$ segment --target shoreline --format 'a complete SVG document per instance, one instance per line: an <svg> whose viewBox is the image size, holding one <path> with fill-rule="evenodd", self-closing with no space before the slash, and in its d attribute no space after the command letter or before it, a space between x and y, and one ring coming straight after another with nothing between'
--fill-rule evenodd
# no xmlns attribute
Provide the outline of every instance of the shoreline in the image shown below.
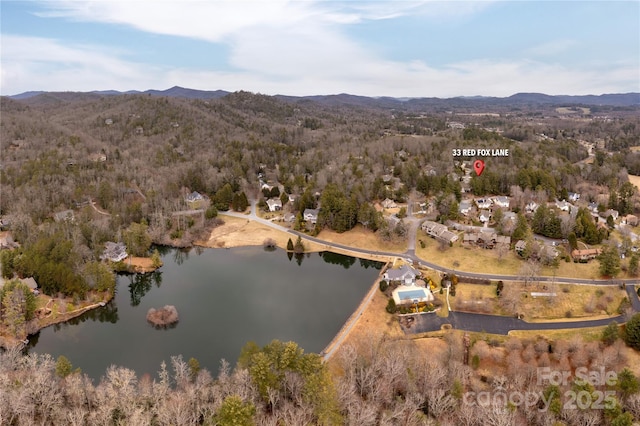
<svg viewBox="0 0 640 426"><path fill-rule="evenodd" d="M87 312L94 309L105 306L114 298L115 294L109 294L109 296L101 301L76 309L73 311L60 314L54 319L42 318L44 319L35 319L30 322L33 327L27 334L26 338L27 344L25 341L15 337L0 336L0 348L7 349L28 345L29 337L48 327L65 322L78 317Z"/></svg>

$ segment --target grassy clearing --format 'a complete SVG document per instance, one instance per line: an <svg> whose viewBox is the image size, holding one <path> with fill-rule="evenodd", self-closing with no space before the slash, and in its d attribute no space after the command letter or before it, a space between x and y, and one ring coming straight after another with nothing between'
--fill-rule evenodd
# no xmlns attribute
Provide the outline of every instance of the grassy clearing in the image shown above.
<svg viewBox="0 0 640 426"><path fill-rule="evenodd" d="M198 244L206 247L217 248L227 248L243 246L258 246L263 245L264 241L269 238L274 240L279 248L286 249L287 243L290 237L295 243L295 238L291 235L258 222L245 219L228 216L222 216L224 224L213 229L207 241L198 242ZM304 243L307 251L321 251L323 246L306 240Z"/></svg>
<svg viewBox="0 0 640 426"><path fill-rule="evenodd" d="M527 292L555 292L558 296L535 298L529 296L523 299L521 306L527 319L542 319L546 320L553 319L564 320L572 318L599 317L604 317L617 315L617 309L623 298L627 296L625 291L616 286L562 285L534 284L528 286Z"/></svg>
<svg viewBox="0 0 640 426"><path fill-rule="evenodd" d="M423 231L418 231L418 239L424 242L426 248L422 248L420 242L418 241L416 245L416 254L421 258L434 263L445 267L468 272L503 274L516 275L521 265L521 261L513 251L505 252L501 259L497 250L487 250L479 248L472 248L462 247L461 241L454 243L452 247L448 247L444 250L440 250L440 244L435 240L426 235Z"/></svg>
<svg viewBox="0 0 640 426"><path fill-rule="evenodd" d="M572 285L541 283L524 285L519 283L505 283L505 286L517 286L522 293L518 305L517 312L523 312L527 321L559 321L606 318L617 315L617 310L622 300L626 295L626 291L616 286ZM500 300L496 294L496 285L471 284L461 283L456 288L456 296L451 298L454 309L499 315L507 315L500 305ZM556 297L531 297L530 292L556 293Z"/></svg>
<svg viewBox="0 0 640 426"><path fill-rule="evenodd" d="M636 186L638 188L640 188L640 176L632 175L628 175L629 182ZM638 151L640 151L640 147L633 147L638 149Z"/></svg>
<svg viewBox="0 0 640 426"><path fill-rule="evenodd" d="M463 271L479 273L513 275L518 275L524 261L512 250L500 255L499 250L489 250L476 247L463 247L460 241L442 251L438 242L419 230L418 239L424 242L426 248L422 248L419 240L416 245L416 254L421 258L445 267ZM565 262L561 260L557 268L547 267L541 267L540 275L548 276L595 279L600 279L598 271L599 264L596 260L585 264L570 262Z"/></svg>
<svg viewBox="0 0 640 426"><path fill-rule="evenodd" d="M389 242L381 240L378 235L358 224L356 227L349 231L343 233L339 233L326 229L320 232L316 237L326 241L350 246L370 250L403 253L407 250L407 245L406 241L391 241Z"/></svg>
<svg viewBox="0 0 640 426"><path fill-rule="evenodd" d="M592 341L596 341L600 340L603 331L605 327L588 327L590 328L569 329L547 330L542 332L539 330L518 330L509 332L509 336L516 337L522 339L533 339L542 338L552 340L568 340L577 335L581 337L585 342Z"/></svg>

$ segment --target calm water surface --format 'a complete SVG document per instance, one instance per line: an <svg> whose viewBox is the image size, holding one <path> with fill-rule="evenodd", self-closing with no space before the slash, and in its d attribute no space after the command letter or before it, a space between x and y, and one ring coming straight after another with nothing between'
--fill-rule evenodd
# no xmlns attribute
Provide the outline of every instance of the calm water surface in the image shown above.
<svg viewBox="0 0 640 426"><path fill-rule="evenodd" d="M201 366L215 374L223 357L234 364L243 345L249 340L264 345L274 339L293 340L308 352L320 352L327 345L358 305L379 273L380 263L329 253L315 253L292 259L282 250L267 252L260 248L239 248L230 250L216 249L192 250L188 252L164 248L162 258L164 266L154 274L119 276L116 296L111 303L70 322L47 328L30 338L29 351L65 356L78 368L98 380L111 364L134 369L139 376L145 373L155 375L164 359L168 364L171 355L182 354L186 361L192 357L199 360ZM155 329L145 321L147 310L165 305L176 305L181 321L173 328L161 330Z"/></svg>

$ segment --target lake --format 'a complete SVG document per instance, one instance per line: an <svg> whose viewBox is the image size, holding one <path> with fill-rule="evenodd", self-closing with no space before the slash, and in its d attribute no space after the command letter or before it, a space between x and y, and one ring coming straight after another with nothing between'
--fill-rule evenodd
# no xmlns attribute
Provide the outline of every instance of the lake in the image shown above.
<svg viewBox="0 0 640 426"><path fill-rule="evenodd" d="M154 273L118 276L116 296L109 304L68 322L47 328L30 337L27 350L50 354L55 358L63 354L77 367L97 381L111 364L134 369L139 377L146 373L155 376L163 359L168 364L172 355L182 355L185 360L194 357L215 376L222 358L234 365L243 346L250 340L263 345L274 339L297 342L306 352L320 352L329 343L358 305L378 275L382 264L328 252L307 254L296 257L281 250L267 251L260 247L228 249L200 249L184 250L160 248L164 266ZM179 321L174 328L156 329L146 321L147 310L173 304L179 312Z"/></svg>

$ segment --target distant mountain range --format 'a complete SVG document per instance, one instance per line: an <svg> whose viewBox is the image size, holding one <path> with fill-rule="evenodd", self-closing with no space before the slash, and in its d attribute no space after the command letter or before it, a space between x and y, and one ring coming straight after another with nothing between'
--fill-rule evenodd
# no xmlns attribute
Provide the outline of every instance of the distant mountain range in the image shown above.
<svg viewBox="0 0 640 426"><path fill-rule="evenodd" d="M568 95L559 95L553 96L540 93L518 93L508 97L488 97L480 96L445 98L413 98L371 97L343 94L334 95L296 96L275 95L276 98L287 101L313 101L326 105L354 105L366 107L399 108L418 108L422 106L477 106L482 104L498 106L515 105L576 105L595 106L600 105L625 107L640 106L640 93L634 93L572 96ZM192 89L175 86L166 90L129 91L123 92L113 90L85 92L60 92L30 91L8 97L15 100L23 100L44 95L50 95L61 100L80 97L109 96L132 94L144 94L161 97L170 97L207 100L221 98L231 93L223 90L209 91Z"/></svg>

